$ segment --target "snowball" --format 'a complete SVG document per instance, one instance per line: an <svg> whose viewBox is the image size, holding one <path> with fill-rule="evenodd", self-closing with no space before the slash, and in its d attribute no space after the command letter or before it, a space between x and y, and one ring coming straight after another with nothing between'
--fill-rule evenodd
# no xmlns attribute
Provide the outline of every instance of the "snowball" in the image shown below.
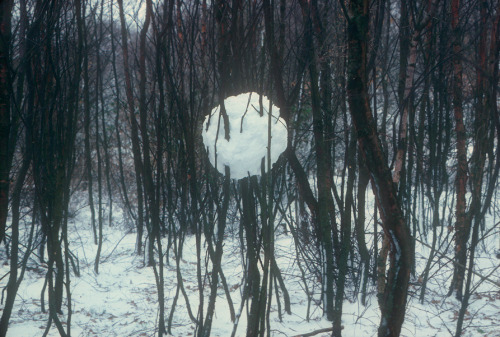
<svg viewBox="0 0 500 337"><path fill-rule="evenodd" d="M268 136L268 122L270 103L267 97L262 96L262 106L263 116L260 115L261 107L260 94L252 92L226 98L224 104L229 121L230 137L229 141L225 139L224 121L220 113L220 106L215 107L205 119L202 132L203 142L208 152L211 164L224 175L226 165L229 166L231 178L239 179L252 175L261 175L261 160L267 156ZM271 119L271 164L275 163L281 153L287 148L287 129L285 121L279 117L279 108L272 104ZM219 134L217 139L217 129L219 129ZM266 171L267 169L267 157L266 159Z"/></svg>

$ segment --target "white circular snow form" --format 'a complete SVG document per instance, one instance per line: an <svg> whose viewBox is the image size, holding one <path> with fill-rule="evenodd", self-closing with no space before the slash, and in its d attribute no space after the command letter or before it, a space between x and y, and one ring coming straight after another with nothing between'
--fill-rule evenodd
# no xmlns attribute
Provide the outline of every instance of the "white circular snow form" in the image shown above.
<svg viewBox="0 0 500 337"><path fill-rule="evenodd" d="M230 175L232 179L241 179L253 175L261 175L261 159L267 156L268 138L268 118L271 111L271 164L275 163L281 153L287 148L287 127L285 121L279 117L279 108L274 105L270 108L270 102L266 96L262 96L262 100L260 103L260 94L253 92L249 92L226 98L223 103L229 120L230 134L229 141L225 139L224 121L220 113L220 106L216 106L205 119L202 132L203 142L208 152L211 164L224 175L226 164L230 169ZM217 138L217 130L219 130L219 134Z"/></svg>

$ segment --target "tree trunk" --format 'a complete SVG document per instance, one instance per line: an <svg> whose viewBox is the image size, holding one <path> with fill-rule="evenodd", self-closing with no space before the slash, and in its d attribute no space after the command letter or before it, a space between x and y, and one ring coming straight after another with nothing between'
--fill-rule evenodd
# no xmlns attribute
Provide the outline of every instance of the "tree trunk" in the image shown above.
<svg viewBox="0 0 500 337"><path fill-rule="evenodd" d="M260 306L259 302L260 294L260 281L261 277L259 267L260 241L258 237L258 227L253 188L251 178L245 178L238 181L241 189L242 207L242 225L246 233L247 263L246 277L247 281L245 287L245 295L249 300L250 304L250 308L247 319L247 337L253 337L258 336L260 332L264 327L260 326Z"/></svg>
<svg viewBox="0 0 500 337"><path fill-rule="evenodd" d="M114 86L116 91L116 95L114 103L116 112L114 124L115 128L117 145L119 173L119 181L121 189L121 196L130 217L136 221L137 221L137 216L133 211L131 203L128 196L128 191L125 180L123 161L122 144L120 133L120 106L121 102L120 87L117 68L116 55L116 50L114 30L114 24L112 20L114 4L110 2L110 18L111 22L110 26L111 58L112 71L113 71ZM138 232L137 235L138 236L137 241L142 243L142 232L138 231L143 227L137 227ZM137 248L141 248L140 244Z"/></svg>
<svg viewBox="0 0 500 337"><path fill-rule="evenodd" d="M87 43L87 34L85 20L85 10L82 18L77 18L78 29L82 29L80 33L83 39L84 49L82 50L83 56L83 81L84 85L83 88L84 122L84 142L85 164L85 173L87 180L87 185L89 204L91 215L91 225L94 237L94 244L97 245L98 243L95 213L95 209L93 193L92 156L91 158L90 130L91 120L90 113L90 90L89 67Z"/></svg>
<svg viewBox="0 0 500 337"><path fill-rule="evenodd" d="M466 133L464 121L462 102L462 92L463 86L461 56L461 37L459 24L459 18L460 4L459 0L452 0L451 6L453 42L453 55L452 59L453 69L453 87L452 91L455 122L457 160L456 181L456 207L455 211L456 215L455 232L455 259L454 274L450 288L449 295L454 293L458 301L462 299L463 284L465 275L465 267L467 256L467 242L469 238L471 225L466 213L466 198L468 174L469 170L468 166L466 144Z"/></svg>
<svg viewBox="0 0 500 337"><path fill-rule="evenodd" d="M332 167L330 155L325 137L325 127L321 107L321 99L318 84L318 72L316 66L316 58L313 40L313 27L311 13L311 4L304 1L300 1L301 6L305 23L305 28L304 39L306 44L308 69L309 70L311 91L311 100L313 116L313 126L314 140L317 170L317 182L318 196L317 201L318 211L316 220L319 228L319 235L318 239L324 251L325 259L325 279L323 280L325 289L323 296L324 306L324 310L328 320L333 320L334 316L334 277L333 273L334 267L334 255L332 237L332 225L330 221L330 210L333 206L333 199L331 189L332 183L330 178L332 175L330 171Z"/></svg>
<svg viewBox="0 0 500 337"><path fill-rule="evenodd" d="M387 281L384 291L384 304L381 308L381 321L378 332L378 336L399 336L404 319L408 286L410 275L412 257L411 240L410 232L406 226L404 216L398 198L396 189L392 181L391 173L386 160L379 140L370 106L367 85L367 59L369 16L369 0L351 0L349 4L348 29L348 50L347 89L349 106L357 134L359 149L371 174L372 187L380 213L385 234L390 238L390 265L387 277Z"/></svg>
<svg viewBox="0 0 500 337"><path fill-rule="evenodd" d="M121 33L124 71L125 77L127 103L129 112L129 118L131 126L132 149L133 153L136 183L137 189L137 221L136 225L137 229L137 242L136 246L137 254L142 254L142 236L144 225L144 220L143 216L144 206L142 181L143 177L142 160L139 138L137 121L135 115L135 107L131 76L129 63L127 30L123 6L123 0L118 0L120 21L121 25Z"/></svg>
<svg viewBox="0 0 500 337"><path fill-rule="evenodd" d="M355 222L355 229L354 229L360 255L360 261L361 265L359 269L363 268L363 275L361 289L361 303L366 306L367 284L370 267L370 254L366 244L365 232L366 210L366 191L369 181L369 173L363 160L361 155L358 155L358 168L357 199L358 216Z"/></svg>
<svg viewBox="0 0 500 337"><path fill-rule="evenodd" d="M11 242L10 265L10 274L6 289L7 289L7 294L3 310L0 321L0 336L6 336L10 318L19 286L23 278L23 271L18 278L19 246L19 231L20 209L23 188L25 179L31 164L32 153L31 142L31 138L30 117L26 118L25 152L24 152L22 165L18 174L15 186L12 195L12 207ZM29 248L25 256L29 257ZM22 268L26 267L26 263L23 263ZM31 245L31 240L28 244Z"/></svg>
<svg viewBox="0 0 500 337"><path fill-rule="evenodd" d="M202 336L209 337L211 329L213 318L215 311L215 304L217 296L219 275L222 272L221 263L223 251L223 242L226 223L226 217L229 205L230 191L230 185L231 181L230 177L229 168L226 168L226 174L223 181L223 197L222 204L217 203L217 241L214 251L212 240L213 229L206 231L207 240L209 243L209 252L211 256L212 264L212 278L210 286L211 290L208 303L206 317L204 323L204 328ZM211 185L214 191L218 191L215 183ZM231 317L233 322L236 317Z"/></svg>
<svg viewBox="0 0 500 337"><path fill-rule="evenodd" d="M342 332L342 315L344 296L345 283L348 270L348 264L349 252L351 248L351 233L352 211L354 200L353 192L354 188L354 183L356 175L356 140L354 132L350 132L351 136L348 142L348 149L346 150L348 177L346 187L346 191L344 205L341 220L341 224L340 251L337 255L339 256L337 264L338 272L336 283L336 290L333 323L333 329L332 336L336 337L340 337Z"/></svg>
<svg viewBox="0 0 500 337"><path fill-rule="evenodd" d="M10 104L11 96L9 90L11 79L9 72L11 62L10 57L11 23L12 10L13 0L0 1L0 243L3 242L5 235L5 230L8 208L10 181L9 143L11 123L10 110Z"/></svg>

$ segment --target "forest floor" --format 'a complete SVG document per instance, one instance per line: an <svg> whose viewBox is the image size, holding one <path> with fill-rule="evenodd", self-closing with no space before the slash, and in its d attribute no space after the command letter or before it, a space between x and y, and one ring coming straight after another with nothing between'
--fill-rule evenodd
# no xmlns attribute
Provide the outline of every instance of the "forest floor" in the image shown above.
<svg viewBox="0 0 500 337"><path fill-rule="evenodd" d="M114 210L115 223L110 227L105 225L102 256L98 275L94 271L95 248L87 207L77 208L70 222L71 250L79 260L80 276L71 275L72 303L71 336L155 336L158 324L158 305L157 290L153 269L146 266L145 258L135 253L135 233L125 234L127 226L124 222L119 209ZM290 295L292 315L283 313L282 295L280 311L274 296L271 311L271 336L296 336L331 327L331 323L322 316L319 283L306 271L307 285L312 297L308 299L296 256L293 236L281 233L276 235L276 257ZM424 303L419 302L420 284L417 277L410 287L410 293L402 336L454 336L460 303L452 297L446 297L452 270L450 262L444 258L436 258L433 263ZM41 311L41 292L47 267L33 255L20 287L11 319L8 336L17 337L41 336L46 328L49 315ZM500 336L500 289L496 284L477 277L473 281L474 292L464 322L464 336ZM348 284L343 311L343 336L375 336L380 319L374 284L370 283L366 306L362 305L360 300L352 295L355 285ZM243 277L240 246L237 231L232 235L229 230L224 245L223 268L236 312L240 308ZM197 314L199 294L196 271L196 258L195 238L187 236L185 240L180 266L185 288L193 314ZM479 247L475 271L499 284L500 280L499 261L494 254L499 233L486 237L483 245ZM233 328L224 291L221 287L217 300L211 336L230 336ZM185 298L180 294L172 319L171 331L173 336L193 336L195 327L187 312ZM175 259L170 253L170 265L165 266L165 302L167 322L177 288ZM429 249L419 244L417 248L417 276L423 270L429 255ZM0 289L7 285L9 265L5 262L0 268ZM235 336L244 336L246 327L246 309L244 307ZM203 290L205 305L208 301L209 289L208 283ZM53 325L48 336L59 336L57 329ZM202 245L202 260L206 262L206 246ZM5 251L2 247L0 257L6 262ZM60 320L66 320L67 306ZM326 331L314 336L330 336ZM3 309L3 292L0 313Z"/></svg>

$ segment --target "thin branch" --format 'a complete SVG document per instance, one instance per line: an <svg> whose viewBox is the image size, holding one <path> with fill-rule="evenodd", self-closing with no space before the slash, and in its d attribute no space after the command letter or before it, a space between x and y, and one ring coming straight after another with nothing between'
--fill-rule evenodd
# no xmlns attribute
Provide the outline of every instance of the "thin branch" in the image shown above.
<svg viewBox="0 0 500 337"><path fill-rule="evenodd" d="M316 330L308 333L302 334L300 334L292 337L307 337L316 335L322 333L329 332L333 331L333 328L331 327L327 328L325 328Z"/></svg>
<svg viewBox="0 0 500 337"><path fill-rule="evenodd" d="M486 276L484 276L473 270L472 269L472 273L479 277L484 281L487 281L499 287L500 287L500 282L498 282ZM451 258L436 250L436 254L446 259L450 262L451 262L455 265L463 268L467 270L466 266L463 265L455 261ZM424 242L417 238L415 238L415 240L424 246L432 249L432 247Z"/></svg>

